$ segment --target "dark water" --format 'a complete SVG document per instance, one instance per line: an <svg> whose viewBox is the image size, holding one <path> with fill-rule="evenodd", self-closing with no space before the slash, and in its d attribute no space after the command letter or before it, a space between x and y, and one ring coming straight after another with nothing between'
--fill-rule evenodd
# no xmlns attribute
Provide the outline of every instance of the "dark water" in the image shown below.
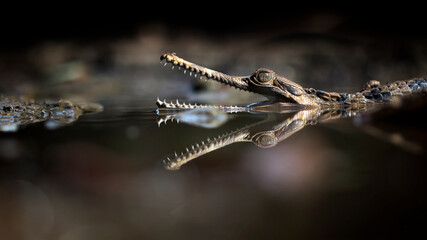
<svg viewBox="0 0 427 240"><path fill-rule="evenodd" d="M422 152L393 143L391 135L383 135L365 125L355 126L353 118L338 119L307 126L271 148L261 148L250 142L232 144L192 160L176 171L165 170L162 160L174 152L205 140L258 122L266 118L267 114L234 114L231 119L219 128L208 129L175 122L158 125L154 106L121 108L106 105L104 112L85 115L71 125L48 131L42 123L24 126L19 132L1 134L0 190L1 230L6 239L129 239L202 238L213 239L282 237L297 238L357 238L369 236L401 236L420 231L427 193L424 187L426 163Z"/></svg>

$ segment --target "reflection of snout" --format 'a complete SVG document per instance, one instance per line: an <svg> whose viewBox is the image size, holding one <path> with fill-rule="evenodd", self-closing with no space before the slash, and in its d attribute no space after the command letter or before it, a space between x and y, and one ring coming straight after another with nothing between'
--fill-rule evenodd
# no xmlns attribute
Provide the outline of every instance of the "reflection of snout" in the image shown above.
<svg viewBox="0 0 427 240"><path fill-rule="evenodd" d="M263 133L259 135L255 135L252 139L253 143L262 148L269 148L275 146L277 143L277 139L273 133Z"/></svg>

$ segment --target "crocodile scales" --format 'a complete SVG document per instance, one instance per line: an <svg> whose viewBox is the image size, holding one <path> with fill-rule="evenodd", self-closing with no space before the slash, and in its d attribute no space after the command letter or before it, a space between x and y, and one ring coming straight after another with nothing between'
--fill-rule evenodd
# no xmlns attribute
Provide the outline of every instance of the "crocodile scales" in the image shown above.
<svg viewBox="0 0 427 240"><path fill-rule="evenodd" d="M407 80L401 80L383 85L378 81L374 80L367 82L359 92L353 93L344 93L330 92L308 88L304 88L269 69L263 68L256 69L250 76L233 76L198 65L183 59L172 53L165 53L160 58L161 62L165 64L172 64L172 68L177 67L190 74L205 80L213 80L236 88L242 90L260 94L270 99L266 102L250 104L246 107L188 104L176 102L168 102L157 99L156 103L159 109L168 109L181 110L197 108L210 107L221 109L230 112L240 112L249 109L253 106L278 102L291 104L301 106L306 106L326 108L349 108L353 109L364 108L370 104L394 101L400 97L415 94L427 94L427 78L418 78Z"/></svg>

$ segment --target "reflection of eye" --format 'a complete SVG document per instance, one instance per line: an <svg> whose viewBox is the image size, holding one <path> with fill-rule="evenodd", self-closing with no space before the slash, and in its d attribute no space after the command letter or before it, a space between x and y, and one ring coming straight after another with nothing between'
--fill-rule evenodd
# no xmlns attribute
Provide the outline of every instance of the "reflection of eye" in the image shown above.
<svg viewBox="0 0 427 240"><path fill-rule="evenodd" d="M275 79L276 77L274 72L270 70L266 69L258 69L255 73L255 77L258 82L263 83L268 83Z"/></svg>
<svg viewBox="0 0 427 240"><path fill-rule="evenodd" d="M262 134L255 137L253 142L260 147L265 148L267 148L275 146L277 143L277 139L270 133L262 133Z"/></svg>
<svg viewBox="0 0 427 240"><path fill-rule="evenodd" d="M273 144L274 144L275 140L272 136L266 135L264 135L259 138L259 143L264 146L269 146Z"/></svg>

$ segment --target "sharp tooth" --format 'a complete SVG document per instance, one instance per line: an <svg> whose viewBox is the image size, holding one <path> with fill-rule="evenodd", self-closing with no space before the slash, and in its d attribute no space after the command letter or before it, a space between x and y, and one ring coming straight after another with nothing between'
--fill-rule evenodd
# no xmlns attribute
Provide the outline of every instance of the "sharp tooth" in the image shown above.
<svg viewBox="0 0 427 240"><path fill-rule="evenodd" d="M186 74L186 71L188 70L184 70L184 74Z"/></svg>
<svg viewBox="0 0 427 240"><path fill-rule="evenodd" d="M192 76L192 72L190 71L189 75Z"/></svg>
<svg viewBox="0 0 427 240"><path fill-rule="evenodd" d="M167 62L165 62L164 65L165 67L167 64Z"/></svg>

